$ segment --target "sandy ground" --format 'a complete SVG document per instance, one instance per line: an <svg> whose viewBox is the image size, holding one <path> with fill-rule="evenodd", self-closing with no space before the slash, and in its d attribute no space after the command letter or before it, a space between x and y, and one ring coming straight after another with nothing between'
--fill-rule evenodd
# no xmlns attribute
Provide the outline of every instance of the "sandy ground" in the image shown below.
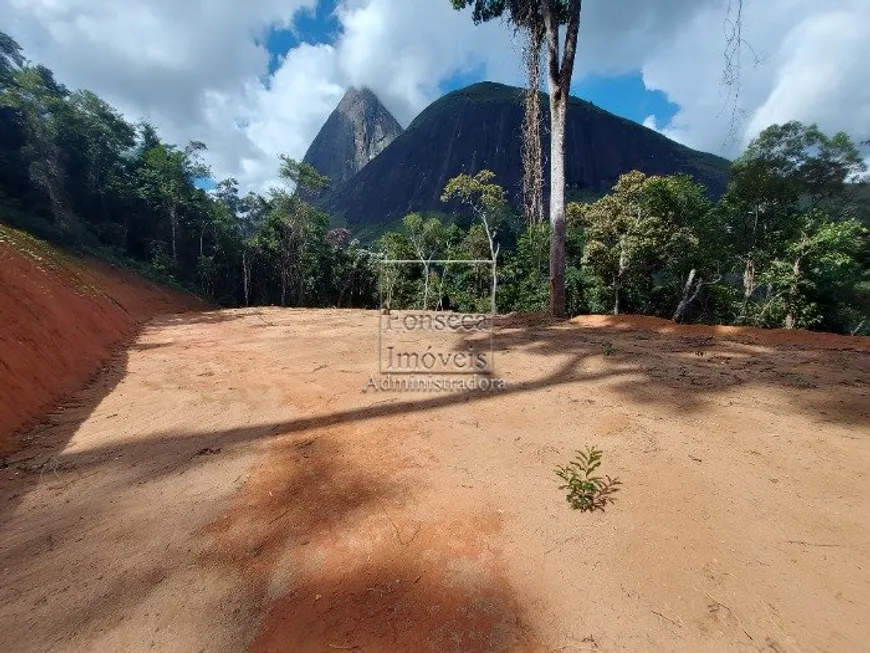
<svg viewBox="0 0 870 653"><path fill-rule="evenodd" d="M509 386L499 392L361 392L377 368L378 316L375 312L260 309L158 317L64 408L50 415L0 468L0 650L5 651L567 651L866 651L870 629L870 343L855 338L670 327L656 320L587 318L557 325L542 319L505 320L494 335L495 371ZM617 500L604 513L570 511L553 470L587 444L604 449L603 471L623 481ZM444 334L420 336L420 345L444 345ZM448 345L459 352L468 345L455 335Z"/></svg>

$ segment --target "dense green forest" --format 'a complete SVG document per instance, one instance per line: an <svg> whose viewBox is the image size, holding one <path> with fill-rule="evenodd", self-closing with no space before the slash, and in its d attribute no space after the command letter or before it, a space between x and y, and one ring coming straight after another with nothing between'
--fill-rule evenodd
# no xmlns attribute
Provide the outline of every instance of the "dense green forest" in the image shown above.
<svg viewBox="0 0 870 653"><path fill-rule="evenodd" d="M380 301L390 306L490 310L494 275L498 285L494 298L499 311L546 311L549 248L547 224L527 224L507 203L504 192L489 172L456 177L445 188L443 200L460 200L468 210L454 216L409 214L398 231L386 233L371 245L360 244L346 228L330 228L329 218L299 198L291 188L320 187L330 182L308 166L282 156L274 165L285 185L266 194L240 193L236 179L224 179L207 193L196 182L211 175L202 159L205 143L169 144L147 123L132 124L92 92L66 89L47 68L28 62L15 40L0 32L0 206L3 221L70 248L129 266L149 276L190 288L221 306L253 305L375 307ZM593 201L568 204L568 305L570 313L641 313L688 321L820 329L849 333L870 333L870 245L863 162L855 145L846 134L825 135L815 126L792 122L767 128L732 166L729 190L715 202L689 176L651 177L632 170L621 177L610 193ZM498 266L433 263L443 259L494 259ZM421 261L419 265L383 263L384 258Z"/></svg>

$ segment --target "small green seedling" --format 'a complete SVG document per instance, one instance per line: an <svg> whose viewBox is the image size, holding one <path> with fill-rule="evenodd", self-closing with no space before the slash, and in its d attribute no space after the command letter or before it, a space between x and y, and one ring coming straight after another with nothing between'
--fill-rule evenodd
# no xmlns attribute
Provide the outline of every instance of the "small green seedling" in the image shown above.
<svg viewBox="0 0 870 653"><path fill-rule="evenodd" d="M587 447L585 452L577 450L577 457L567 465L557 467L555 472L565 483L558 488L567 491L566 499L572 508L584 511L604 510L604 506L613 501L613 494L618 491L620 483L618 479L607 476L603 478L596 476L595 472L600 465L603 453L595 447Z"/></svg>
<svg viewBox="0 0 870 653"><path fill-rule="evenodd" d="M610 356L614 354L617 350L613 343L607 340L603 345L603 351L605 356Z"/></svg>

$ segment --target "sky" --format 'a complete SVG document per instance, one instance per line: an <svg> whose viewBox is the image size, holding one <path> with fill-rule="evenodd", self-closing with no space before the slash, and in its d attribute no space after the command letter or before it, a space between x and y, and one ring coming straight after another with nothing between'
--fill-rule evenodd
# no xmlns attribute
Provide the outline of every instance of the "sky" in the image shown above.
<svg viewBox="0 0 870 653"><path fill-rule="evenodd" d="M475 27L468 12L453 11L448 0L135 0L0 0L0 26L21 44L28 58L51 68L67 87L91 89L135 121L149 119L168 142L204 141L209 148L206 157L215 179L235 177L243 190L265 191L276 182L278 154L300 158L348 86L369 86L404 127L431 102L447 92L484 79L522 86L521 40L501 21ZM572 93L689 146L733 158L766 126L794 119L817 124L828 132L845 131L857 141L870 139L870 89L865 62L870 61L870 0L743 0L743 44L739 49L739 88L723 84L729 29L738 0L585 0Z"/></svg>

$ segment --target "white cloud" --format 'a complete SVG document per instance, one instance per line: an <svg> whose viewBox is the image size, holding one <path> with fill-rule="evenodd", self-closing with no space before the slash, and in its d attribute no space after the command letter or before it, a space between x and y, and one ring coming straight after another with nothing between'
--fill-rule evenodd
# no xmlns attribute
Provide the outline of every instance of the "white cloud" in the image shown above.
<svg viewBox="0 0 870 653"><path fill-rule="evenodd" d="M868 83L867 64L870 60L870 12L863 2L864 20L856 20L858 12L834 6L825 14L806 19L798 23L785 40L782 47L787 54L775 77L773 88L764 102L756 111L747 129L748 134L753 135L771 123L794 119L818 121L822 127L870 136L870 83Z"/></svg>
<svg viewBox="0 0 870 653"><path fill-rule="evenodd" d="M119 2L115 0L0 0L0 25L24 47L26 56L51 68L59 80L71 88L90 88L123 111L131 120L150 119L166 139L180 143L195 139L204 141L210 148L208 160L219 174L242 174L246 162L265 158L260 145L235 127L235 115L248 106L252 91L268 66L269 53L254 42L269 25L291 25L295 11L316 6L317 0L249 0L243 5L232 0L211 0L208 4L175 0L142 0L138 2Z"/></svg>
<svg viewBox="0 0 870 653"><path fill-rule="evenodd" d="M655 131L659 131L657 124L657 120L654 114L650 114L643 120L642 125L646 127Z"/></svg>
<svg viewBox="0 0 870 653"><path fill-rule="evenodd" d="M743 37L746 43L741 50L740 87L736 102L721 81L724 68L725 32L723 25L728 0L723 0L698 13L687 28L643 62L644 80L648 88L662 90L682 108L664 131L667 136L699 149L735 156L766 126L791 120L817 123L826 131L845 131L858 141L870 137L870 86L866 82L866 63L870 58L870 4L865 0L841 0L836 3L821 3L810 0L744 0Z"/></svg>
<svg viewBox="0 0 870 653"><path fill-rule="evenodd" d="M345 91L339 81L334 47L327 45L303 45L290 52L272 79L268 89L259 84L249 85L249 123L244 135L256 145L261 155L245 161L246 169L239 177L241 182L256 186L262 191L273 180L279 154L287 153L296 158L301 158L325 118L336 106ZM223 122L219 120L213 123L215 130Z"/></svg>
<svg viewBox="0 0 870 653"><path fill-rule="evenodd" d="M336 15L342 30L333 44L302 45L290 51L266 86L263 82L270 55L254 41L271 26L292 27L296 12L313 9L319 0L212 0L208 3L179 0L0 0L0 21L31 58L49 66L67 86L90 88L120 108L130 119L149 118L173 143L199 139L209 144L208 160L218 177L236 175L243 188L265 189L274 181L278 152L299 158L348 85L369 85L404 125L438 95L440 83L453 74L483 67L487 79L520 84L519 46L502 23L473 26L469 12L454 12L446 0L341 0ZM793 119L818 122L827 130L844 130L859 138L870 137L870 91L861 65L870 58L870 4L865 0L820 3L814 0L745 0L744 38L765 57L764 65L752 68L745 48L739 105L747 113L729 149L722 149L729 132L728 102L720 83L725 45L723 21L729 0L617 0L585 3L575 79L585 73L617 74L641 69L648 88L661 90L682 108L667 126L649 116L643 123L696 148L733 154L769 122Z"/></svg>
<svg viewBox="0 0 870 653"><path fill-rule="evenodd" d="M344 34L337 46L340 69L349 84L368 85L405 126L420 110L438 96L439 82L457 71L468 69L479 63L486 65L488 77L509 83L520 83L522 79L518 59L506 30L498 23L474 27L468 12L461 13L452 10L447 0L371 0L367 2L346 3L338 9L338 16L344 28Z"/></svg>

